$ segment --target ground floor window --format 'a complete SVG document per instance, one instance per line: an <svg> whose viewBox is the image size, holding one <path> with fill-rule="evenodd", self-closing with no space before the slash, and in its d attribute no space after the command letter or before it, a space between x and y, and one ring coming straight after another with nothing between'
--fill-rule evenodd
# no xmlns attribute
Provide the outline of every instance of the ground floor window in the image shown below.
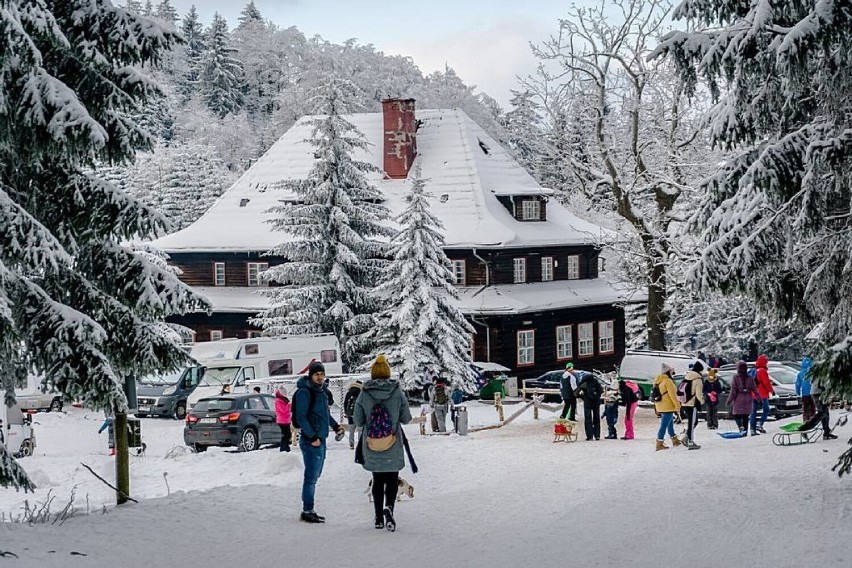
<svg viewBox="0 0 852 568"><path fill-rule="evenodd" d="M221 330L210 330L210 340L213 341L217 341L223 339L223 331Z"/></svg>
<svg viewBox="0 0 852 568"><path fill-rule="evenodd" d="M518 366L527 366L534 365L534 353L535 349L534 344L534 340L535 330L523 330L517 332L517 356Z"/></svg>
<svg viewBox="0 0 852 568"><path fill-rule="evenodd" d="M578 356L594 356L594 323L583 323L578 325Z"/></svg>

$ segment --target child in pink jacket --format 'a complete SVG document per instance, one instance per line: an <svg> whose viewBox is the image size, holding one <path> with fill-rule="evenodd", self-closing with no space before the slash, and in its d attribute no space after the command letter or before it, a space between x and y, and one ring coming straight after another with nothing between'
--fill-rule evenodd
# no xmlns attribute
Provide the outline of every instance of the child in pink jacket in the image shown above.
<svg viewBox="0 0 852 568"><path fill-rule="evenodd" d="M291 403L287 395L286 389L282 386L275 392L275 405L276 421L281 431L280 451L285 452L290 452L291 434Z"/></svg>

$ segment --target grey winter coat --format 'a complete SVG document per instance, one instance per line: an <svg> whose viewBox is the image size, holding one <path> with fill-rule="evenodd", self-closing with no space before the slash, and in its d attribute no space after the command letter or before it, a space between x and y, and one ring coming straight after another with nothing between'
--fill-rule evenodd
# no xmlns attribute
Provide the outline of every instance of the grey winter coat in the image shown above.
<svg viewBox="0 0 852 568"><path fill-rule="evenodd" d="M400 429L402 424L407 424L412 418L407 400L397 381L393 379L376 379L367 381L364 385L355 405L354 420L356 426L360 428L366 427L375 404L381 402L387 409L396 438L394 445L384 452L377 452L371 451L366 443L366 432L363 430L359 441L362 445L364 460L363 468L372 472L398 472L404 468L404 451Z"/></svg>

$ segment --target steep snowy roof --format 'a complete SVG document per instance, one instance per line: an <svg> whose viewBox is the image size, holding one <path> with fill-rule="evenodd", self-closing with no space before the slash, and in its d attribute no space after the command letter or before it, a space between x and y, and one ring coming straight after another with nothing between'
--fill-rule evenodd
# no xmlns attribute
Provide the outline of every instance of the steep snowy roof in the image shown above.
<svg viewBox="0 0 852 568"><path fill-rule="evenodd" d="M632 295L630 290L602 278L586 280L565 280L537 283L494 285L487 287L458 287L460 296L458 304L464 314L495 315L562 309L594 305L607 305L624 302L628 303L646 301L643 295ZM254 314L270 306L268 298L261 294L259 288L239 287L194 287L195 291L209 299L214 312L234 312Z"/></svg>
<svg viewBox="0 0 852 568"><path fill-rule="evenodd" d="M549 195L553 191L542 187L493 139L461 110L417 110L417 117L422 123L417 133L418 160L429 191L432 195L432 211L444 222L446 247L506 247L589 244L611 237L606 230L579 218L551 199L547 206L547 220L542 222L518 222L497 199L498 195ZM166 252L217 251L266 251L289 237L284 233L273 231L268 223L268 209L292 197L276 186L281 180L306 178L313 162L312 147L306 140L311 136L311 128L304 116L286 133L196 222L182 230L156 240L153 244ZM359 153L354 157L382 168L383 122L381 113L361 113L349 117L371 144L369 153ZM386 204L395 216L402 211L407 181L383 179L380 172L370 178L386 198Z"/></svg>

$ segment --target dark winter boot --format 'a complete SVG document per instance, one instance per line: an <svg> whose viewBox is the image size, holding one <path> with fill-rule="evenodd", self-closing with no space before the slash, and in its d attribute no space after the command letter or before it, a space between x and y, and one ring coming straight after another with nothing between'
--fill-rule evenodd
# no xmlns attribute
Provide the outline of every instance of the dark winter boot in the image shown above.
<svg viewBox="0 0 852 568"><path fill-rule="evenodd" d="M300 516L300 521L313 524L324 523L326 518L320 516L314 511L303 511Z"/></svg>
<svg viewBox="0 0 852 568"><path fill-rule="evenodd" d="M836 439L839 437L829 432L827 432L823 434L823 437L825 440L829 440Z"/></svg>
<svg viewBox="0 0 852 568"><path fill-rule="evenodd" d="M396 524L393 515L393 511L390 507L385 507L383 511L384 518L385 524L385 528L390 532L394 532L396 528Z"/></svg>
<svg viewBox="0 0 852 568"><path fill-rule="evenodd" d="M385 527L385 522L383 517L380 516L375 518L375 529L384 529Z"/></svg>

